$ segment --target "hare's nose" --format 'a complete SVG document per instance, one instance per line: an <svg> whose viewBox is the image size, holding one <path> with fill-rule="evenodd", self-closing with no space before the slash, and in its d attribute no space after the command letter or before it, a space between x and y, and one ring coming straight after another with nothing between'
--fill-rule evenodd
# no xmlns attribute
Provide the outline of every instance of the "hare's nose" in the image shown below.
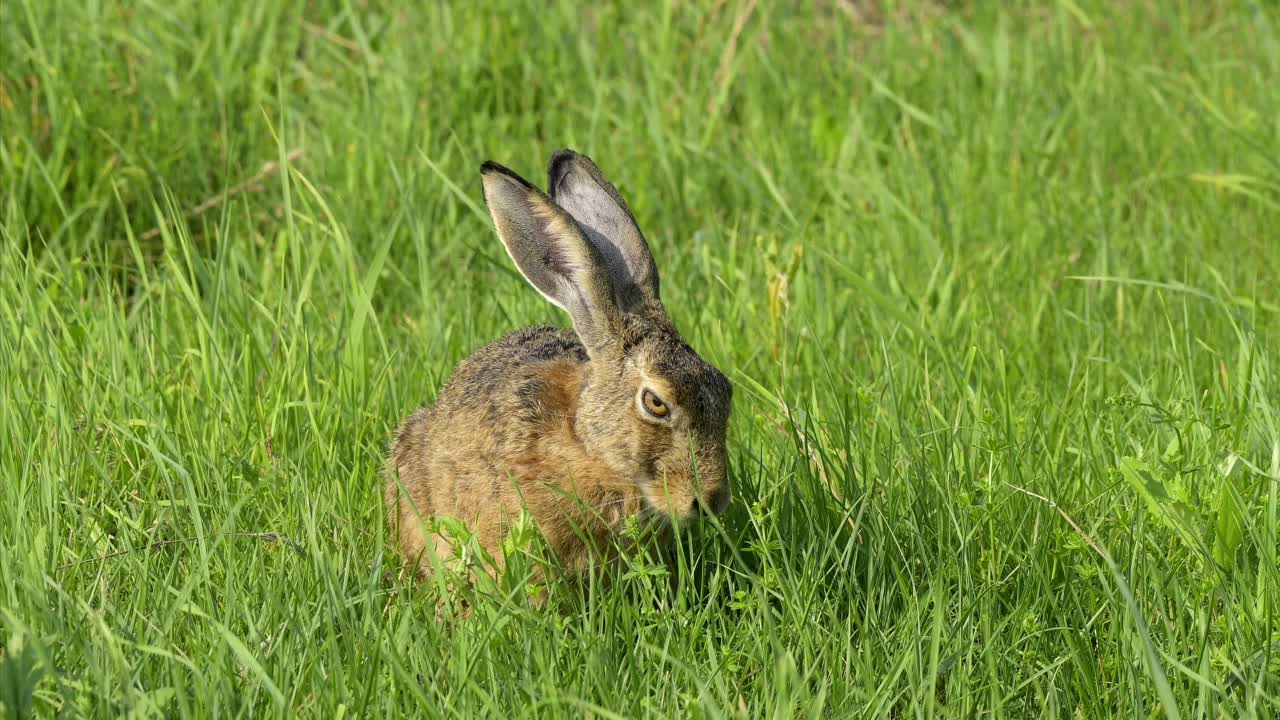
<svg viewBox="0 0 1280 720"><path fill-rule="evenodd" d="M727 485L721 485L703 501L695 497L692 502L691 515L695 517L702 514L710 514L717 515L723 513L727 508L731 499L731 492Z"/></svg>
<svg viewBox="0 0 1280 720"><path fill-rule="evenodd" d="M723 513L728 507L731 501L731 490L727 483L718 487L710 498L711 512L718 515Z"/></svg>

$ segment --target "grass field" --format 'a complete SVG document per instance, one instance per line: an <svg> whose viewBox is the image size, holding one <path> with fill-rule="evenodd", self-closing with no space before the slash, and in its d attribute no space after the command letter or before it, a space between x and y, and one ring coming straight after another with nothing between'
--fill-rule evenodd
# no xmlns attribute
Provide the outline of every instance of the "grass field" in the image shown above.
<svg viewBox="0 0 1280 720"><path fill-rule="evenodd" d="M568 2L421 3L417 9L357 0L153 3L4 0L0 19L0 709L18 717L642 717L1267 718L1280 713L1280 12L1274 2L1064 1L1039 3L653 2L587 9ZM389 435L406 412L431 400L461 357L521 324L569 322L516 276L483 210L477 167L490 158L541 181L548 154L566 145L591 154L622 188L656 252L668 308L689 341L737 385L729 445L736 500L726 516L685 533L670 557L634 557L614 586L552 586L567 610L533 611L510 595L402 580L386 538L379 474ZM437 602L461 594L476 607L468 621L437 623Z"/></svg>

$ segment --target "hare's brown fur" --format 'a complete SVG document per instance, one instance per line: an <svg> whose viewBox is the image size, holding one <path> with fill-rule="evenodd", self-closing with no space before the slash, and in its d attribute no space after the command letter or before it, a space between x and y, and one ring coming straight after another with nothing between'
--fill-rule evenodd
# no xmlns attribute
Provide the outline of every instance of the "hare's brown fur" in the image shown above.
<svg viewBox="0 0 1280 720"><path fill-rule="evenodd" d="M554 190L557 162L575 163L559 177L576 172L608 192L588 198L601 206L582 209L561 185L567 207L579 211L575 216L504 168L496 179L486 176L486 197L503 241L532 284L571 312L577 332L546 326L524 328L482 348L461 363L431 408L415 411L401 426L387 464L385 498L394 537L407 562L424 569L428 551L447 559L449 550L440 537L432 537L422 518L447 515L463 521L495 559L512 522L526 508L562 566L581 570L594 559L594 549L608 549L622 525L634 516L663 526L672 518L687 520L704 510L721 511L729 498L724 439L733 391L727 379L682 341L658 300L656 271L638 229L612 260L620 266L623 252L647 261L645 282L618 290L629 281L625 268L612 268L588 242L604 242L594 225L635 223L622 200L587 158L557 154L552 160ZM670 403L670 417L647 417L636 400L651 391ZM576 252L589 269L556 286L537 273L569 275ZM534 241L553 244L522 255L516 233L532 234ZM533 205L530 213L522 214L522 201ZM529 270L531 261L547 264Z"/></svg>

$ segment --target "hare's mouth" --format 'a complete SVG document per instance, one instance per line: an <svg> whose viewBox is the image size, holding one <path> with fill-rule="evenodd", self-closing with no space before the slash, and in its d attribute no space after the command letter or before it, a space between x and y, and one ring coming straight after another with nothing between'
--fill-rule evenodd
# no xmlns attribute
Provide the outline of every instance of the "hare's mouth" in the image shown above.
<svg viewBox="0 0 1280 720"><path fill-rule="evenodd" d="M612 525L616 525L622 522L628 517L634 515L643 518L644 514L649 511L647 500L639 499L632 492L615 496L602 505L598 507L598 511L605 522Z"/></svg>
<svg viewBox="0 0 1280 720"><path fill-rule="evenodd" d="M667 491L663 492L659 489L645 488L642 494L646 513L663 522L669 524L687 525L696 521L701 514L700 505L696 497L688 493Z"/></svg>

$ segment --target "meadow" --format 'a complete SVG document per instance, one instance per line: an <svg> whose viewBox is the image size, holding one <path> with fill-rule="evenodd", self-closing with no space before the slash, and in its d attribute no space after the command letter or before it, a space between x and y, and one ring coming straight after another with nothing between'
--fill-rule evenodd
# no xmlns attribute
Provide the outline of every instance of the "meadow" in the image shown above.
<svg viewBox="0 0 1280 720"><path fill-rule="evenodd" d="M15 717L1268 718L1280 713L1280 9L1264 1L825 2L731 1L587 4L534 1L402 4L355 0L238 3L4 0L0 9L0 713ZM737 387L729 440L735 499L726 515L683 532L670 553L629 557L614 583L553 586L558 610L530 608L517 584L494 589L403 578L382 511L380 467L397 422L435 395L459 359L515 327L569 320L522 282L497 240L481 200L478 166L492 158L541 183L549 153L564 146L592 155L628 199L658 259L666 305L688 341ZM465 620L436 613L461 596L474 610Z"/></svg>

